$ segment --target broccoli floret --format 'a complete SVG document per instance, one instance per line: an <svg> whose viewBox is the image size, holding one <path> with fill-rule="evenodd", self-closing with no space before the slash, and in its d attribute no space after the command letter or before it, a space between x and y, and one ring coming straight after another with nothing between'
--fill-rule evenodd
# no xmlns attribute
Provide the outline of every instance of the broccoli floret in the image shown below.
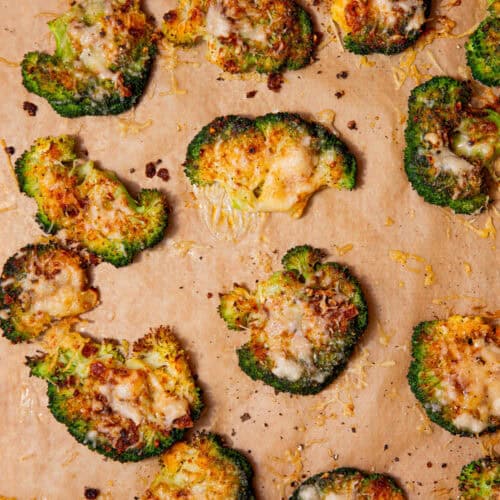
<svg viewBox="0 0 500 500"><path fill-rule="evenodd" d="M469 214L482 210L487 204L489 199L486 174L493 165L499 153L500 123L500 115L492 109L484 108L478 109L471 106L471 90L468 84L448 77L435 77L413 90L409 99L409 107L407 127L405 131L406 145L404 156L406 173L413 187L427 202L452 208L455 212Z"/></svg>
<svg viewBox="0 0 500 500"><path fill-rule="evenodd" d="M185 442L177 443L162 456L162 468L152 482L144 497L144 500L159 500L167 498L178 498L182 497L195 498L234 500L254 500L251 483L253 475L252 467L246 458L239 452L231 448L226 447L219 436L211 433L196 433L189 443Z"/></svg>
<svg viewBox="0 0 500 500"><path fill-rule="evenodd" d="M157 190L144 189L139 192L137 200L132 197L114 173L97 168L92 161L77 157L75 137L67 136L39 138L29 151L25 152L16 162L16 171L20 189L37 202L38 208L37 219L41 226L47 233L54 234L63 229L69 240L76 241L106 261L118 267L128 265L138 253L160 242L164 235L168 221L168 208L165 196Z"/></svg>
<svg viewBox="0 0 500 500"><path fill-rule="evenodd" d="M43 340L47 351L26 359L31 374L48 381L49 409L57 420L65 425L77 441L102 454L118 461L137 461L163 452L182 437L186 429L191 428L203 409L200 390L196 385L184 352L169 328L163 327L153 330L134 344L131 356L127 356L127 344L109 340L97 341L76 332L73 327L75 320L63 320L49 330Z"/></svg>
<svg viewBox="0 0 500 500"><path fill-rule="evenodd" d="M131 108L143 94L156 52L156 46L153 23L140 8L140 0L82 0L72 6L68 12L48 23L57 43L54 55L32 51L25 55L22 65L23 85L30 91L46 99L58 114L67 117L75 117L85 115L103 115L118 114Z"/></svg>
<svg viewBox="0 0 500 500"><path fill-rule="evenodd" d="M276 0L246 1L224 0L216 3L205 0L179 0L178 8L164 14L163 32L167 40L177 45L192 45L202 38L206 40L208 47L208 60L226 71L233 73L241 73L255 70L261 73L276 73L287 69L296 70L310 63L314 45L314 36L311 18L305 10L292 0Z"/></svg>
<svg viewBox="0 0 500 500"><path fill-rule="evenodd" d="M287 212L293 217L300 217L313 193L325 187L334 187L340 189L354 189L356 174L356 161L343 142L321 125L304 120L298 115L287 113L272 113L251 120L238 116L219 117L204 127L189 144L185 164L185 173L193 185L203 187L217 183L226 191L234 208L247 211L269 212L274 211Z"/></svg>
<svg viewBox="0 0 500 500"><path fill-rule="evenodd" d="M389 55L402 52L416 41L422 33L425 22L430 13L430 0L414 0L402 6L398 0L383 0L379 2L363 2L356 0L341 0L332 2L332 18L342 29L346 33L344 37L344 45L350 51L359 55L378 53Z"/></svg>
<svg viewBox="0 0 500 500"><path fill-rule="evenodd" d="M333 470L315 475L305 480L293 493L289 500L325 500L328 498L352 498L361 498L365 500L404 500L406 496L403 491L390 476L385 474L373 473L366 473L360 470L353 468L339 468Z"/></svg>
<svg viewBox="0 0 500 500"><path fill-rule="evenodd" d="M459 482L460 500L498 500L500 493L500 459L497 457L486 457L471 462L463 467L458 478Z"/></svg>
<svg viewBox="0 0 500 500"><path fill-rule="evenodd" d="M290 249L283 258L284 270L276 272L267 279L260 281L255 291L251 292L238 286L232 291L220 296L219 313L230 329L250 331L250 341L237 350L240 368L254 380L260 380L280 391L302 394L315 394L331 383L345 367L356 343L367 326L367 306L358 282L345 267L333 262L321 263L322 252L309 246L302 246Z"/></svg>
<svg viewBox="0 0 500 500"><path fill-rule="evenodd" d="M79 254L55 243L28 245L7 260L0 279L0 323L4 336L15 343L34 339L40 335L55 321L68 317L78 315L91 310L98 304L99 295L96 289L90 288L87 273L85 269L87 264Z"/></svg>
<svg viewBox="0 0 500 500"><path fill-rule="evenodd" d="M470 66L474 78L486 85L491 86L500 86L500 1L492 0L489 8L490 14L478 27L471 36L465 46L468 65Z"/></svg>
<svg viewBox="0 0 500 500"><path fill-rule="evenodd" d="M489 386L497 382L495 378L498 369L499 331L479 317L466 317L455 315L443 320L439 320L423 322L415 327L412 340L412 360L408 374L408 379L411 389L431 420L453 434L472 436L497 430L500 425L500 420L494 408L495 397Z"/></svg>

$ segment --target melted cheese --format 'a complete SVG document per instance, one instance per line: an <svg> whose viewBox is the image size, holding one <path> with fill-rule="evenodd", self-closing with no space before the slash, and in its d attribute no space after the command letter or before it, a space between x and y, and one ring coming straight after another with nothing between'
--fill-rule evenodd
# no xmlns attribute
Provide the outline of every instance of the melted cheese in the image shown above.
<svg viewBox="0 0 500 500"><path fill-rule="evenodd" d="M440 359L439 366L443 366L439 375L441 382L440 388L435 394L438 400L442 405L454 407L456 415L452 420L455 426L460 429L475 433L483 431L492 417L500 418L500 345L492 341L486 341L484 336L489 327L478 318L463 318L459 316L453 316L440 326L442 334L433 350ZM469 340L465 343L464 338Z"/></svg>
<svg viewBox="0 0 500 500"><path fill-rule="evenodd" d="M232 28L231 23L228 18L224 15L223 8L220 2L215 3L211 4L207 12L206 19L206 31L211 35L215 37L227 37L231 34Z"/></svg>
<svg viewBox="0 0 500 500"><path fill-rule="evenodd" d="M451 173L459 177L462 177L466 175L476 167L466 160L458 156L449 149L447 148L440 148L439 153L436 151L432 151L431 156L433 162L433 166L439 170Z"/></svg>
<svg viewBox="0 0 500 500"><path fill-rule="evenodd" d="M293 360L287 358L279 355L274 357L275 365L272 370L272 373L278 377L283 378L293 382L299 380L302 375L304 371L303 367L297 362Z"/></svg>

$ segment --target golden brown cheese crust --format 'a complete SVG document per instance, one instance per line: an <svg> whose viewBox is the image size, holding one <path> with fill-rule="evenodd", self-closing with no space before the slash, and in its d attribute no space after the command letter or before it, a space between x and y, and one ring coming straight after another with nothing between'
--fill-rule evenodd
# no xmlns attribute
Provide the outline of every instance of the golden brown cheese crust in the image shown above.
<svg viewBox="0 0 500 500"><path fill-rule="evenodd" d="M0 323L4 331L4 335L14 342L33 339L39 336L55 321L72 316L77 316L94 308L99 303L99 295L96 289L90 288L84 260L75 252L54 243L34 245L25 247L6 262L0 282Z"/></svg>
<svg viewBox="0 0 500 500"><path fill-rule="evenodd" d="M244 457L234 450L224 447L218 437L212 434L196 434L189 443L183 442L176 444L162 456L162 462L163 468L154 479L144 496L142 500L172 500L176 499L191 500L249 500L253 497L250 490L248 472L249 466Z"/></svg>
<svg viewBox="0 0 500 500"><path fill-rule="evenodd" d="M500 425L500 333L499 328L485 322L481 317L464 317L456 315L447 319L421 324L415 329L413 344L413 354L414 358L409 375L410 384L432 419L454 433L477 434L487 430L493 430Z"/></svg>

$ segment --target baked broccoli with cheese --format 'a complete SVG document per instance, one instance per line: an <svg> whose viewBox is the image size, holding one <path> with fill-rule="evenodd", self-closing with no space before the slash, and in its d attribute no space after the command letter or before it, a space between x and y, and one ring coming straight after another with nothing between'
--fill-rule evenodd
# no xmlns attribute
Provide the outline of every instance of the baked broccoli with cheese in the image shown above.
<svg viewBox="0 0 500 500"><path fill-rule="evenodd" d="M431 420L452 433L464 436L472 436L487 432L493 432L500 427L500 409L498 404L500 396L500 330L480 317L466 317L455 315L446 319L422 322L415 327L412 340L412 360L408 374L408 379L411 389Z"/></svg>
<svg viewBox="0 0 500 500"><path fill-rule="evenodd" d="M162 469L155 477L142 500L159 500L179 498L221 500L254 500L251 483L253 474L252 466L243 455L234 449L226 447L220 437L211 433L196 433L189 443L185 442L176 443L162 456Z"/></svg>
<svg viewBox="0 0 500 500"><path fill-rule="evenodd" d="M497 457L486 457L471 462L463 467L458 478L459 482L460 500L498 500L500 497L500 459Z"/></svg>
<svg viewBox="0 0 500 500"><path fill-rule="evenodd" d="M255 291L251 292L237 284L231 292L220 295L219 313L231 330L249 330L250 341L237 350L240 368L254 380L260 380L280 391L301 394L316 394L333 381L344 368L359 338L367 326L367 306L358 282L345 267L333 262L322 263L323 253L319 250L306 245L290 249L282 259L284 269L259 282Z"/></svg>
<svg viewBox="0 0 500 500"><path fill-rule="evenodd" d="M55 243L28 245L7 260L4 266L0 280L0 325L6 337L13 342L29 341L39 336L55 321L72 316L77 316L92 309L98 304L99 298L97 290L90 288L86 267L86 263L80 255Z"/></svg>
<svg viewBox="0 0 500 500"><path fill-rule="evenodd" d="M296 70L308 64L311 60L314 43L314 36L311 18L307 12L293 0L260 0L256 1L216 0L179 0L177 8L164 14L163 32L167 40L176 45L192 46L200 39L206 40L208 50L207 59L229 73L241 73L255 70L261 73L277 73L287 69Z"/></svg>
<svg viewBox="0 0 500 500"><path fill-rule="evenodd" d="M373 473L366 473L354 468L339 468L331 471L317 474L305 480L294 492L289 500L308 500L351 499L357 498L365 500L404 500L406 496L403 491L395 482L392 478L385 474Z"/></svg>
<svg viewBox="0 0 500 500"><path fill-rule="evenodd" d="M321 125L304 120L298 115L287 113L271 113L252 120L239 116L219 117L204 127L189 144L185 164L185 173L193 185L201 187L219 184L227 193L233 206L237 209L254 212L287 212L293 217L300 217L309 199L317 190L327 187L350 190L354 187L356 175L356 161L343 142Z"/></svg>
<svg viewBox="0 0 500 500"><path fill-rule="evenodd" d="M458 213L471 214L482 210L488 203L488 171L492 170L495 161L500 151L500 114L493 109L486 108L474 108L471 103L471 90L468 84L448 77L435 77L413 90L409 99L409 107L407 127L405 131L406 145L404 156L406 173L413 187L427 202L443 206L448 206Z"/></svg>
<svg viewBox="0 0 500 500"><path fill-rule="evenodd" d="M72 3L72 7L64 14L48 23L50 29L55 38L56 49L53 55L42 52L29 52L22 61L22 73L24 86L30 91L46 99L59 114L66 117L75 117L85 115L108 115L120 113L131 108L144 92L156 51L156 46L153 21L140 9L140 0L83 0Z"/></svg>
<svg viewBox="0 0 500 500"><path fill-rule="evenodd" d="M500 86L500 1L496 0L490 0L489 15L478 27L471 36L465 46L468 65L470 66L474 78L486 85L491 86Z"/></svg>
<svg viewBox="0 0 500 500"><path fill-rule="evenodd" d="M33 146L16 161L16 172L21 190L36 201L38 206L37 220L47 233L55 234L62 229L68 240L76 241L106 261L118 267L129 264L139 252L156 244L163 238L168 222L168 208L165 196L157 190L144 189L139 192L137 198L133 198L114 173L97 168L92 161L82 158L76 150L76 138L67 136L41 138L36 140Z"/></svg>
<svg viewBox="0 0 500 500"><path fill-rule="evenodd" d="M152 331L134 343L131 355L127 355L128 343L109 340L97 341L74 331L75 320L64 320L48 330L44 338L44 352L26 359L31 374L47 381L48 385L49 409L57 420L64 424L77 441L102 454L118 461L138 461L163 452L182 437L186 429L191 428L201 412L203 404L184 352L170 329L164 326Z"/></svg>
<svg viewBox="0 0 500 500"><path fill-rule="evenodd" d="M423 31L423 27L430 12L431 0L378 0L373 2L364 0L333 0L331 13L334 20L345 33L343 40L345 47L350 51L359 55L378 53L389 55L402 52L416 41Z"/></svg>

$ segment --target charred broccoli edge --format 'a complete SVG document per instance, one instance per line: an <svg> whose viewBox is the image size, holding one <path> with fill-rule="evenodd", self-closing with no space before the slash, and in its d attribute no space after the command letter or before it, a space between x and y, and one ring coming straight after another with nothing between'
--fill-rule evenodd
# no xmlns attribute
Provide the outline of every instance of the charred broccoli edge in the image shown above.
<svg viewBox="0 0 500 500"><path fill-rule="evenodd" d="M410 36L404 37L401 41L392 43L388 45L372 44L365 41L361 40L349 33L344 36L343 41L345 48L349 51L357 55L368 55L376 53L387 55L393 55L401 53L415 43L423 33L430 13L431 5L431 0L423 0L425 21L419 29L414 31Z"/></svg>
<svg viewBox="0 0 500 500"><path fill-rule="evenodd" d="M358 309L358 314L345 335L351 337L351 342L345 349L343 362L336 365L323 382L319 383L311 381L306 381L302 378L294 382L278 377L261 365L255 357L248 343L236 350L240 368L255 381L260 380L281 392L289 392L294 394L309 395L317 394L326 387L342 373L348 363L357 343L368 325L368 307L358 280L352 275L347 267L334 262L322 263L318 260L313 259L314 271L321 267L330 266L343 273L347 281L354 286L353 301ZM285 255L283 259L303 251L314 251L316 259L321 251L306 245L291 248Z"/></svg>
<svg viewBox="0 0 500 500"><path fill-rule="evenodd" d="M150 198L159 197L163 206L163 214L158 219L160 223L156 225L146 239L137 242L129 243L126 240L121 242L125 250L125 254L116 254L116 250L114 247L105 249L101 251L94 251L87 248L90 252L102 258L116 267L123 267L129 265L139 253L146 249L154 247L162 241L169 223L170 209L165 195L159 189L141 189L134 200L139 206L144 206L144 203ZM29 163L31 159L31 155L36 152L37 147L35 143L19 157L15 163L15 171L20 189L24 193L31 198L36 197L29 191L29 175L25 170L30 168ZM41 211L37 204L37 211L35 218L37 222L43 231L50 235L55 235L61 228L59 225L51 221L48 216ZM121 184L131 198L133 198L123 183L114 172L117 182ZM112 172L95 166L93 167L102 172ZM72 154L74 154L75 142L72 147L73 149ZM52 139L51 136L46 139Z"/></svg>
<svg viewBox="0 0 500 500"><path fill-rule="evenodd" d="M426 158L419 154L421 143L418 130L418 125L414 124L412 120L418 120L418 116L414 115L414 106L419 94L424 93L429 89L437 88L446 90L448 86L461 86L458 101L462 106L466 106L471 98L471 90L468 84L446 76L436 76L413 89L408 101L409 112L405 134L406 146L404 152L404 165L407 176L414 190L428 203L451 208L455 212L461 214L472 214L485 207L489 199L488 195L483 193L467 198L454 200L448 194L436 191L433 187L429 186L419 171L419 167L428 168L429 164Z"/></svg>
<svg viewBox="0 0 500 500"><path fill-rule="evenodd" d="M450 421L445 418L441 412L434 411L427 405L428 401L428 396L421 387L419 380L421 373L425 373L426 370L423 362L425 358L425 349L421 339L428 329L433 327L440 323L438 319L433 321L423 321L414 327L412 338L412 360L408 369L407 378L410 388L431 421L435 423L454 435L458 435L464 437L473 437L487 433L495 432L500 426L490 425L478 434L468 431L459 429Z"/></svg>
<svg viewBox="0 0 500 500"><path fill-rule="evenodd" d="M500 85L500 73L496 71L493 64L494 60L489 60L490 56L486 51L487 47L482 46L488 43L487 37L489 30L500 32L500 18L492 15L486 18L478 27L471 36L465 46L467 62L472 72L473 77L485 85L494 87ZM500 59L500 57L497 53L497 59ZM497 61L497 67L499 62Z"/></svg>
<svg viewBox="0 0 500 500"><path fill-rule="evenodd" d="M482 495L489 493L490 487L496 486L500 489L500 476L494 478L492 484L482 484L482 478L480 475L485 471L483 470L495 465L500 471L500 459L497 457L485 457L473 461L463 466L458 477L459 485L459 491L462 492L467 491L468 486L472 486L474 491L480 490L478 493ZM490 498L493 500L493 497L480 496L483 498ZM482 491L485 486L488 491ZM475 478L475 474L480 476ZM472 497L476 499L480 497ZM461 495L460 498L464 498Z"/></svg>
<svg viewBox="0 0 500 500"><path fill-rule="evenodd" d="M377 473L367 473L360 469L349 467L343 467L334 469L327 472L319 473L308 478L299 485L294 491L289 500L299 500L299 491L301 487L308 485L313 485L319 483L329 482L335 479L335 475L341 475L345 477L361 474L363 478L362 481L371 481L383 478L389 483L394 492L402 494L405 498L405 492L401 489L393 478L387 474Z"/></svg>
<svg viewBox="0 0 500 500"><path fill-rule="evenodd" d="M128 97L121 96L115 91L102 102L96 101L87 96L83 98L76 96L74 92L65 89L62 85L58 84L55 92L45 89L43 80L33 78L32 73L36 71L38 65L52 64L57 65L59 61L55 56L42 52L29 52L24 56L21 66L23 84L27 90L45 99L58 114L64 117L71 118L86 116L95 116L116 115L131 109L140 99L143 94L149 80L154 60L157 53L157 47L152 41L150 45L143 41L137 48L148 47L148 59L138 76L132 76L123 72L123 84L131 90L132 95Z"/></svg>
<svg viewBox="0 0 500 500"><path fill-rule="evenodd" d="M294 124L304 126L311 136L319 139L321 148L326 150L333 149L343 157L343 178L340 182L343 187L350 190L354 188L356 180L357 163L355 157L349 150L346 144L338 138L325 127L318 123L306 120L297 113L279 112L265 114L252 120L239 115L230 115L218 117L202 128L188 145L186 157L184 164L184 172L192 184L200 186L207 185L199 177L199 167L198 163L203 146L214 142L219 139L226 140L233 136L255 129L261 131L260 127L265 124L281 122L293 126Z"/></svg>

